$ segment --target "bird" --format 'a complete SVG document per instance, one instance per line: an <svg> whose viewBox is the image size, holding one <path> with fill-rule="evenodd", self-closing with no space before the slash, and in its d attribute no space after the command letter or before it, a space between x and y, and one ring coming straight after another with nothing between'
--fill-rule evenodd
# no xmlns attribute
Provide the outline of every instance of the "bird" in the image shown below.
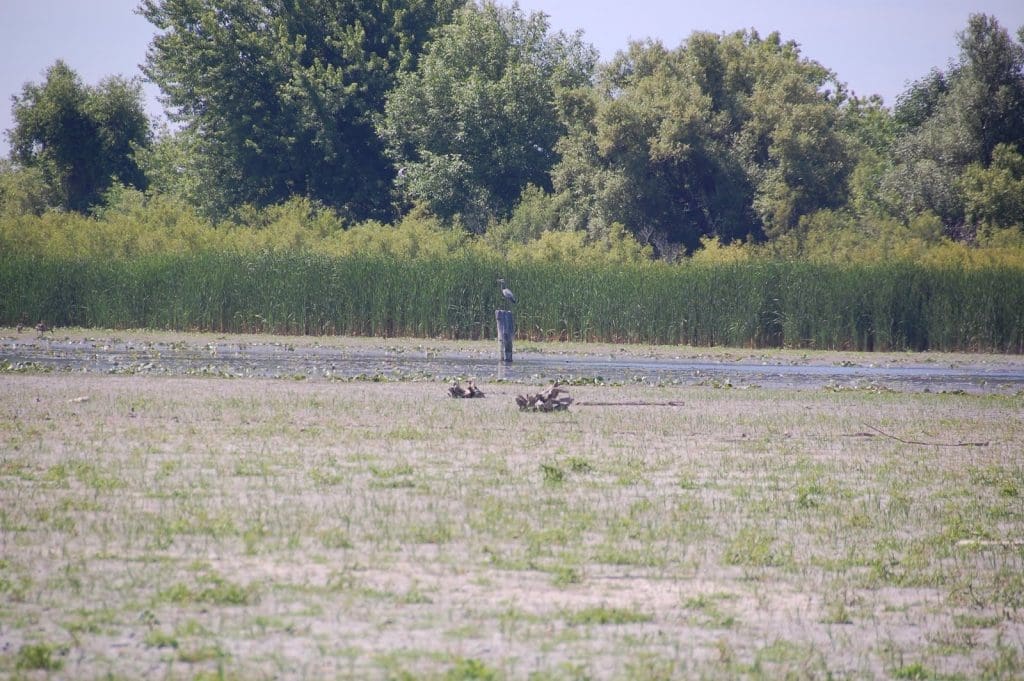
<svg viewBox="0 0 1024 681"><path fill-rule="evenodd" d="M512 292L509 288L505 287L505 279L498 279L497 282L501 288L501 292L504 298L512 303L516 303L517 302L516 298Z"/></svg>

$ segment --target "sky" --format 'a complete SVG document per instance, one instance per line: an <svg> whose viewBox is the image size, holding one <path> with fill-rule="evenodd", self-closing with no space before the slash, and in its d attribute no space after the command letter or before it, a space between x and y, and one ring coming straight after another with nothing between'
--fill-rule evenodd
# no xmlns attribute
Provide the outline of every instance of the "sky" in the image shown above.
<svg viewBox="0 0 1024 681"><path fill-rule="evenodd" d="M657 39L670 48L676 47L695 31L722 33L754 28L763 36L775 31L800 45L802 55L830 69L857 95L879 94L890 107L907 86L934 68L945 69L957 56L956 34L965 28L970 13L990 13L1013 35L1024 23L1024 3L1020 0L839 0L518 0L522 11L547 13L552 30L583 31L584 40L594 45L606 61L633 40ZM140 0L0 0L0 132L12 129L11 97L20 94L26 82L42 83L47 68L61 58L92 86L107 76L142 77L140 67L154 32L151 24L133 12ZM148 114L162 119L158 88L150 84L144 86ZM9 143L5 134L0 141L0 155L9 156Z"/></svg>

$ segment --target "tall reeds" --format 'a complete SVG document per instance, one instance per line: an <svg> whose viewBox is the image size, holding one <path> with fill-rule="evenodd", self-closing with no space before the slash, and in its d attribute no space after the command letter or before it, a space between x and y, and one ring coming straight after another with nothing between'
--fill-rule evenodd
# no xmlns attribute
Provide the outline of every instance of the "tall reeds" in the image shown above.
<svg viewBox="0 0 1024 681"><path fill-rule="evenodd" d="M873 350L950 350L1024 352L1024 269L993 266L963 268L919 265L904 261L887 264L836 265L766 259L731 263L699 264L589 265L523 262L511 265L502 259L464 255L417 259L388 256L332 257L320 254L286 253L267 254L201 253L186 255L148 255L124 260L51 258L26 255L0 255L0 323L45 320L50 324L116 328L140 327L231 332L485 338L495 335L493 311L500 303L496 277L504 277L520 299L516 311L519 334L530 338L678 344Z"/></svg>

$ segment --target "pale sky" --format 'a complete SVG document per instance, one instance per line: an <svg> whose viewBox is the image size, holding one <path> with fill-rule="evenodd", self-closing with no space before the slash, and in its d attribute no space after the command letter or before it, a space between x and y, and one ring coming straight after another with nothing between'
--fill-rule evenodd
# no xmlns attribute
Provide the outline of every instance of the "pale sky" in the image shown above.
<svg viewBox="0 0 1024 681"><path fill-rule="evenodd" d="M992 15L1013 35L1024 22L1024 0L904 0L847 0L839 2L825 0L519 0L523 12L542 11L549 16L552 29L572 32L581 28L586 41L596 46L606 61L631 40L660 39L668 48L676 47L694 31L729 32L753 27L763 36L778 30L784 39L799 42L803 55L828 67L858 95L880 94L890 106L909 83L937 68L943 69L957 56L956 33L963 30L971 13L980 12ZM45 70L58 59L64 59L90 86L110 75L137 76L153 33L150 23L133 12L139 0L0 0L0 132L12 128L11 99L26 82L43 82ZM147 109L152 116L161 116L156 87L146 86ZM0 155L8 156L9 144L5 135L0 138Z"/></svg>

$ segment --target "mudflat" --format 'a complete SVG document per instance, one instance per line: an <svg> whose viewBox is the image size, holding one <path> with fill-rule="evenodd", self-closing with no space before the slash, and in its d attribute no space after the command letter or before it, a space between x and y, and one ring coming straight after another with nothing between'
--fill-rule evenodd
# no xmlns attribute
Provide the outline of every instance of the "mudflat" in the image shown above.
<svg viewBox="0 0 1024 681"><path fill-rule="evenodd" d="M0 329L0 372L85 372L128 375L213 376L233 378L286 378L304 380L443 380L454 377L507 382L563 381L594 384L701 385L748 388L847 389L1014 394L1024 391L1024 356L953 353L872 353L826 352L803 349L745 349L567 343L518 343L514 363L498 362L497 342L378 338L243 335L67 329L39 334L28 330Z"/></svg>

